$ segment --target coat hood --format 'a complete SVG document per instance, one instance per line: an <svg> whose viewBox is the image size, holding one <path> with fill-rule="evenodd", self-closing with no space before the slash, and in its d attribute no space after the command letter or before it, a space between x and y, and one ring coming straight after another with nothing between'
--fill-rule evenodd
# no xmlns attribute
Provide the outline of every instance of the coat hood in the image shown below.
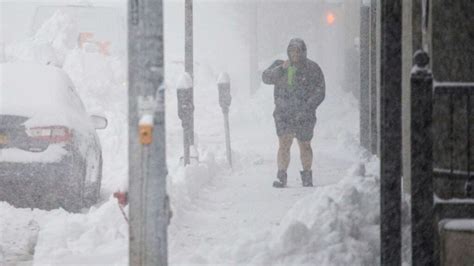
<svg viewBox="0 0 474 266"><path fill-rule="evenodd" d="M302 51L303 56L306 60L307 56L307 48L305 43L302 39L298 38L294 38L290 40L287 50L287 54L289 58L289 50L291 47L295 47Z"/></svg>

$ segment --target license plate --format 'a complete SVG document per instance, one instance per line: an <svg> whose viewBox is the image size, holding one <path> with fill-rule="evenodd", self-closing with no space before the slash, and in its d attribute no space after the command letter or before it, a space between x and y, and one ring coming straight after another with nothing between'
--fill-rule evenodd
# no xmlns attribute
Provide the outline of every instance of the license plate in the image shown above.
<svg viewBox="0 0 474 266"><path fill-rule="evenodd" d="M0 134L0 145L5 144L7 144L8 140L7 136L5 135Z"/></svg>

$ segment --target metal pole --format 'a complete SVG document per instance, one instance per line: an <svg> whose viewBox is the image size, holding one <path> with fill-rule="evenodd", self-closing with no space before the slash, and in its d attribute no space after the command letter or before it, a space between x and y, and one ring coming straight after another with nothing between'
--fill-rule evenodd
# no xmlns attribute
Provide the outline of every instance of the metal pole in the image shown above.
<svg viewBox="0 0 474 266"><path fill-rule="evenodd" d="M471 94L467 92L467 102L466 106L467 110L466 109L467 115L466 114L467 134L467 143L466 147L467 151L467 171L468 179L466 180L465 189L465 196L467 197L471 197L472 195L472 186L473 176L471 176L471 124L470 126L471 118Z"/></svg>
<svg viewBox="0 0 474 266"><path fill-rule="evenodd" d="M248 5L250 9L249 15L250 13L249 43L249 78L250 94L253 95L257 90L260 83L260 80L258 76L258 59L259 61L258 54L258 10L259 0L252 0Z"/></svg>
<svg viewBox="0 0 474 266"><path fill-rule="evenodd" d="M381 30L382 34L381 43L381 81L380 100L381 106L380 129L381 188L380 192L381 202L381 265L401 265L401 146L401 82L402 78L401 71L401 19L402 11L401 0L381 0Z"/></svg>
<svg viewBox="0 0 474 266"><path fill-rule="evenodd" d="M129 54L129 162L129 188L130 208L129 265L167 265L167 228L169 221L169 202L166 193L166 181L167 171L166 160L164 91L162 87L164 70L163 53L163 7L162 0L130 0L129 5L129 21L128 26Z"/></svg>
<svg viewBox="0 0 474 266"><path fill-rule="evenodd" d="M436 228L434 224L433 180L433 160L432 147L433 145L431 128L432 122L432 104L433 76L428 68L429 58L425 51L420 50L415 53L414 59L416 66L412 69L411 84L411 173L412 178L411 183L411 191L412 247L412 265L434 265L434 235Z"/></svg>
<svg viewBox="0 0 474 266"><path fill-rule="evenodd" d="M369 69L370 65L369 56L369 32L370 28L369 26L370 8L367 6L361 6L360 11L360 18L361 22L360 27L360 97L359 101L360 107L360 142L362 147L369 149L370 145L370 96Z"/></svg>
<svg viewBox="0 0 474 266"><path fill-rule="evenodd" d="M371 0L370 13L370 65L370 149L373 155L378 153L378 133L377 100L377 76L377 52L376 48L377 40L376 24L377 20L377 0Z"/></svg>
<svg viewBox="0 0 474 266"><path fill-rule="evenodd" d="M226 145L226 154L229 165L232 167L232 162L231 147L230 136L229 117L228 112L226 113L224 113L225 131Z"/></svg>
<svg viewBox="0 0 474 266"><path fill-rule="evenodd" d="M193 0L185 0L185 72L189 74L194 81L194 75L193 66L194 62L193 51ZM194 115L192 115L190 122L190 145L194 145ZM194 95L193 88L191 88L191 100L194 106Z"/></svg>

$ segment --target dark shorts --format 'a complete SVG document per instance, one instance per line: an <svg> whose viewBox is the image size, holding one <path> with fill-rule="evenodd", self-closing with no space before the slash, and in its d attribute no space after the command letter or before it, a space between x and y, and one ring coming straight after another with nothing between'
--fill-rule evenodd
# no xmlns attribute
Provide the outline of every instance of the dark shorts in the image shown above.
<svg viewBox="0 0 474 266"><path fill-rule="evenodd" d="M311 141L313 137L313 133L316 122L316 115L308 116L297 120L293 117L288 117L274 114L274 119L276 127L277 135L280 137L284 135L294 134L298 140L303 141Z"/></svg>

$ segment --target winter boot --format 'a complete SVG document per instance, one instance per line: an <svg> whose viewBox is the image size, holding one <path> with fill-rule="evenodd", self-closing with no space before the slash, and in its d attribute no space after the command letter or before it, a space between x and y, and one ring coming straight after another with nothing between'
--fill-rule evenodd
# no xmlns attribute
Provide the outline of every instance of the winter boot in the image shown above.
<svg viewBox="0 0 474 266"><path fill-rule="evenodd" d="M310 170L305 170L300 172L301 173L302 185L305 187L311 187L313 186L312 177L312 171Z"/></svg>
<svg viewBox="0 0 474 266"><path fill-rule="evenodd" d="M280 181L274 181L273 183L273 187L280 188L286 187L287 181L287 172L284 170L279 170L277 174L277 179Z"/></svg>

